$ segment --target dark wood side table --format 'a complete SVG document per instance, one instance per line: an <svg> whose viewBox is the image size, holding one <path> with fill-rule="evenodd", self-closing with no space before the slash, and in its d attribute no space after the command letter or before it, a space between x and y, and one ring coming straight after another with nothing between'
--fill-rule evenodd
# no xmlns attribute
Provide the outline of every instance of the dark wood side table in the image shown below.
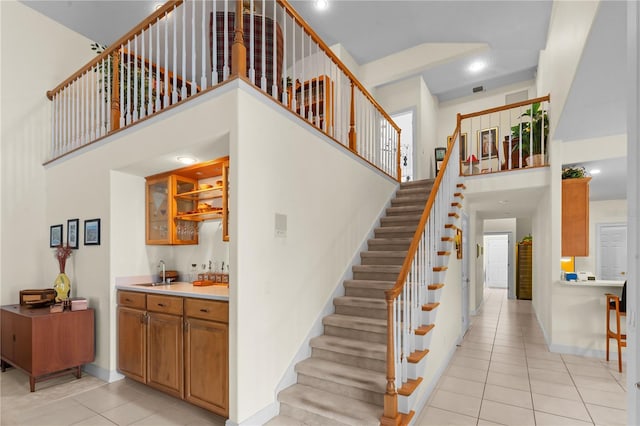
<svg viewBox="0 0 640 426"><path fill-rule="evenodd" d="M7 365L11 365L27 373L29 377L31 393L35 391L35 382L74 372L77 378L81 378L81 366L95 360L95 314L93 309L78 311L66 311L58 313L51 313L48 307L31 309L20 305L6 305L1 307L1 358L1 372L5 371Z"/></svg>

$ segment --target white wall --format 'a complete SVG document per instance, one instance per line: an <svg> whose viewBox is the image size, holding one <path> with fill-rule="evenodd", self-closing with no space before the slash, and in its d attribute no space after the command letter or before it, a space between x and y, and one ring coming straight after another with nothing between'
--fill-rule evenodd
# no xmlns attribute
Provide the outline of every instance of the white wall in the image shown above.
<svg viewBox="0 0 640 426"><path fill-rule="evenodd" d="M423 179L433 177L435 170L434 157L435 139L437 124L437 117L438 101L429 91L421 76L416 76L388 85L377 88L373 94L375 98L385 111L391 115L408 110L414 110L416 115L415 143L414 147L415 179Z"/></svg>
<svg viewBox="0 0 640 426"><path fill-rule="evenodd" d="M1 1L0 5L1 11L1 49L2 55L0 92L1 114L1 135L0 158L2 205L0 220L1 246L0 271L0 304L18 303L19 290L27 288L50 288L57 274L57 263L49 246L49 226L61 223L76 216L52 218L50 222L46 216L46 193L45 172L42 164L47 158L50 139L50 103L44 95L91 58L94 54L90 49L91 41L43 16L21 3L14 1ZM69 198L75 195L67 192Z"/></svg>
<svg viewBox="0 0 640 426"><path fill-rule="evenodd" d="M536 83L537 92L541 94L552 93L552 107L549 112L550 136L552 138L559 120L575 75L590 30L600 2L596 1L554 1L545 49L540 53Z"/></svg>
<svg viewBox="0 0 640 426"><path fill-rule="evenodd" d="M533 98L537 96L533 81L526 81L486 92L483 92L451 101L441 103L438 113L437 146L446 146L447 141L447 137L451 135L455 129L457 124L457 113L466 114L481 111L487 109L505 105L505 95L526 90L527 90L529 99ZM473 130L474 133L480 126L476 125ZM491 126L487 123L483 128Z"/></svg>
<svg viewBox="0 0 640 426"><path fill-rule="evenodd" d="M627 200L607 200L605 201L589 202L589 256L585 257L575 257L575 271L587 271L597 274L597 225L607 223L627 223Z"/></svg>
<svg viewBox="0 0 640 426"><path fill-rule="evenodd" d="M237 223L232 223L231 230L233 237L231 259L232 265L238 265L235 278L236 285L231 287L231 298L237 303L231 306L230 321L237 326L230 333L237 337L231 342L230 357L236 361L237 386L231 388L232 398L237 400L237 405L231 407L231 419L243 421L276 401L275 390L291 361L342 277L396 186L395 182L361 162L355 162L346 149L319 135L297 118L273 109L269 103L251 93L241 92L239 98L240 119L237 144L231 144L231 157L236 160L230 172L239 196L232 200L231 209L238 212ZM283 238L274 237L275 213L287 215L287 236Z"/></svg>

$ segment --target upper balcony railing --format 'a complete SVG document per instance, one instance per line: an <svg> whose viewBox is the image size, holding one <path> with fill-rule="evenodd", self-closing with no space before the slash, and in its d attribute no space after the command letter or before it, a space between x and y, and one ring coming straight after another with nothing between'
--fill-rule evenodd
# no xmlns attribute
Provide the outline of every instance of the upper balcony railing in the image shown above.
<svg viewBox="0 0 640 426"><path fill-rule="evenodd" d="M549 128L548 114L550 99L550 95L469 114L458 115L458 124L460 143L460 175L467 176L513 170L528 167L544 166L548 164Z"/></svg>
<svg viewBox="0 0 640 426"><path fill-rule="evenodd" d="M400 129L340 60L285 0L171 0L82 68L47 94L52 101L52 142L50 160L55 159L202 93L210 90L231 79L242 78L324 133L394 178L400 178Z"/></svg>

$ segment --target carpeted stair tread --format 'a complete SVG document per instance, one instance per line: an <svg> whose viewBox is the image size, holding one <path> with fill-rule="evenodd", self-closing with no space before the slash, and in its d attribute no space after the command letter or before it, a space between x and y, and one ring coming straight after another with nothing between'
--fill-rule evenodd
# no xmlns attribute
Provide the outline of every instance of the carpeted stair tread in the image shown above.
<svg viewBox="0 0 640 426"><path fill-rule="evenodd" d="M407 250L411 244L412 238L408 237L409 238L374 238L368 240L368 251L388 251L403 250Z"/></svg>
<svg viewBox="0 0 640 426"><path fill-rule="evenodd" d="M427 185L423 185L410 188L401 188L396 191L395 197L416 196L421 196L425 194L429 196L433 187L432 183Z"/></svg>
<svg viewBox="0 0 640 426"><path fill-rule="evenodd" d="M370 289L385 290L392 288L395 284L395 281L379 280L345 280L344 283L345 287L370 288Z"/></svg>
<svg viewBox="0 0 640 426"><path fill-rule="evenodd" d="M296 384L280 392L279 398L281 405L287 405L312 414L309 419L301 419L301 424L320 425L378 425L382 414L382 407L309 387ZM324 417L326 421L319 420L318 417ZM284 411L288 411L285 406Z"/></svg>
<svg viewBox="0 0 640 426"><path fill-rule="evenodd" d="M409 215L422 214L425 206L413 205L403 205L401 206L391 206L386 209L386 215L388 216Z"/></svg>
<svg viewBox="0 0 640 426"><path fill-rule="evenodd" d="M334 336L321 335L310 340L310 347L353 356L372 359L380 361L386 361L386 345L381 343L375 343L343 338Z"/></svg>
<svg viewBox="0 0 640 426"><path fill-rule="evenodd" d="M392 272L399 273L401 269L401 265L353 265L353 272Z"/></svg>
<svg viewBox="0 0 640 426"><path fill-rule="evenodd" d="M400 184L400 188L402 189L419 187L420 186L432 185L435 183L435 179L422 179L424 180L420 180L405 182L401 182Z"/></svg>
<svg viewBox="0 0 640 426"><path fill-rule="evenodd" d="M374 229L374 233L376 237L380 237L384 238L386 234L402 233L401 237L405 237L408 236L412 237L416 230L416 226L408 225L396 225L394 226L390 226L378 227Z"/></svg>
<svg viewBox="0 0 640 426"><path fill-rule="evenodd" d="M334 298L334 306L345 305L352 307L371 309L386 309L386 302L387 301L373 298L355 297L345 296L342 296Z"/></svg>
<svg viewBox="0 0 640 426"><path fill-rule="evenodd" d="M417 226L421 218L421 214L408 214L406 215L388 216L382 217L380 223L381 227L392 226L404 225L411 226Z"/></svg>
<svg viewBox="0 0 640 426"><path fill-rule="evenodd" d="M309 358L298 363L295 368L296 373L303 374L345 385L384 394L386 389L386 374L381 372L374 371L346 365L326 360L315 358Z"/></svg>
<svg viewBox="0 0 640 426"><path fill-rule="evenodd" d="M386 333L387 329L387 321L384 319L378 319L337 314L333 314L323 318L323 326L329 326L347 328L355 330L377 333Z"/></svg>

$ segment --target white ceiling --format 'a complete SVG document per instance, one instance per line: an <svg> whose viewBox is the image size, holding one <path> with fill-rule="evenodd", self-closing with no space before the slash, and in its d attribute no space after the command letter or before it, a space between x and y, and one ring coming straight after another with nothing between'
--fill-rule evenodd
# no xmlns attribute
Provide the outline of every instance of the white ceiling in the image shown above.
<svg viewBox="0 0 640 426"><path fill-rule="evenodd" d="M292 4L329 46L339 42L361 66L397 52L425 43L482 43L485 49L415 69L413 75L421 74L431 91L441 102L471 95L473 87L482 85L487 90L535 78L539 53L545 47L552 6L552 0L454 1L411 0L329 0L329 10L317 12L310 0L292 0ZM626 1L606 0L602 0L555 135L557 139L568 141L626 133L625 79L626 57ZM116 1L22 0L28 5L91 39L109 45L150 14L161 1L138 0ZM615 166L619 173L595 177L592 181L592 197L600 199L610 193L606 189L600 195L598 181L604 181L603 187L625 187L626 162L620 161ZM467 71L468 64L475 59L484 59L489 66L474 76ZM389 84L391 80L376 84Z"/></svg>

